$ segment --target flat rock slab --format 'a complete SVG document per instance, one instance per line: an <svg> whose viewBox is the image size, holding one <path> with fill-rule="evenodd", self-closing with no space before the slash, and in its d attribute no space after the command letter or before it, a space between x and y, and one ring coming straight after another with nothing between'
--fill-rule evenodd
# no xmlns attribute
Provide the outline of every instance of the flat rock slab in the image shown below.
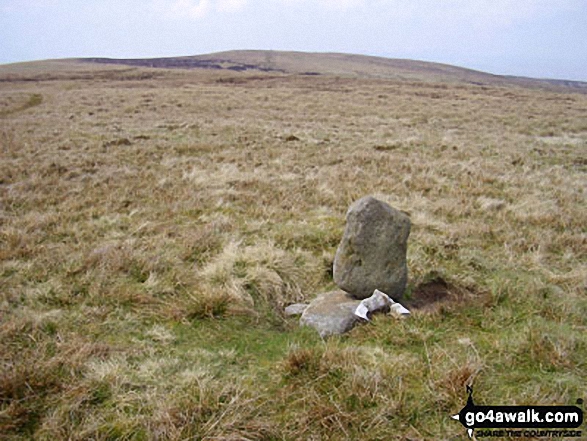
<svg viewBox="0 0 587 441"><path fill-rule="evenodd" d="M286 307L284 312L286 316L291 316L300 315L306 310L309 305L310 304L295 303L297 304L293 304Z"/></svg>
<svg viewBox="0 0 587 441"><path fill-rule="evenodd" d="M343 334L351 329L360 320L354 313L360 301L354 298L349 294L340 290L320 294L316 299L315 298L304 311L300 319L300 323L315 328L319 333L321 337Z"/></svg>

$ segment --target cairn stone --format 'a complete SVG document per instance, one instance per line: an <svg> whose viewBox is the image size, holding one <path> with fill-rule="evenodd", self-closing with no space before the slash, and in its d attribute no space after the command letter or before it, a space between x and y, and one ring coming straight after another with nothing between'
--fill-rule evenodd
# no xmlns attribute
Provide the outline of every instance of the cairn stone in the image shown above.
<svg viewBox="0 0 587 441"><path fill-rule="evenodd" d="M356 201L348 210L346 227L335 256L333 268L334 282L343 290L347 292L357 299L364 299L372 295L375 289L382 291L396 300L402 297L407 283L407 265L406 261L407 247L407 240L410 232L411 224L409 217L404 213L373 197L367 196Z"/></svg>
<svg viewBox="0 0 587 441"><path fill-rule="evenodd" d="M291 316L300 315L306 310L309 305L300 303L296 303L290 305L285 308L284 312L285 316Z"/></svg>
<svg viewBox="0 0 587 441"><path fill-rule="evenodd" d="M348 293L338 290L318 295L303 312L299 322L303 325L310 326L317 330L321 337L343 334L353 328L353 327L359 319L354 313L360 301L351 297Z"/></svg>
<svg viewBox="0 0 587 441"><path fill-rule="evenodd" d="M322 337L342 334L352 329L357 323L369 321L371 316L376 313L392 312L397 317L405 317L411 313L400 304L395 302L384 293L376 289L372 296L360 301L344 291L338 290L318 295L309 305L305 305L300 321L302 325L310 326L317 330Z"/></svg>

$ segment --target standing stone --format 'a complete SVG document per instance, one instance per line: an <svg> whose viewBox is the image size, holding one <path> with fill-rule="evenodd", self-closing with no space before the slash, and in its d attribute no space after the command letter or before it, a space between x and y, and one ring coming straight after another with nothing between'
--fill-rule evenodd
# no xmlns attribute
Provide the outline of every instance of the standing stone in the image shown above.
<svg viewBox="0 0 587 441"><path fill-rule="evenodd" d="M399 299L403 295L407 281L407 266L406 262L407 246L407 241L410 231L411 223L407 215L383 202L368 195L355 202L349 209L347 213L347 222L344 234L335 256L333 270L334 282L342 289L358 299L364 299L372 295L375 289L382 291L394 299Z"/></svg>

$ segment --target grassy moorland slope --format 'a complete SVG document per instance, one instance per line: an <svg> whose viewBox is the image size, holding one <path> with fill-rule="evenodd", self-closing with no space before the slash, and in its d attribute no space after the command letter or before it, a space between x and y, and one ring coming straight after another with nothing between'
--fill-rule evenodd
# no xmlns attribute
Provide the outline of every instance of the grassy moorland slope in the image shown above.
<svg viewBox="0 0 587 441"><path fill-rule="evenodd" d="M464 429L449 417L465 404L464 385L472 384L479 404L571 404L587 395L586 343L587 283L587 120L587 96L569 89L549 90L497 84L476 85L454 81L338 77L209 69L168 70L63 61L0 67L0 439L146 439L257 440L338 439L444 440L465 438ZM325 341L281 315L282 307L333 287L330 270L349 203L370 193L409 213L413 224L408 253L410 278L407 301L445 297L402 322L384 315L344 336Z"/></svg>
<svg viewBox="0 0 587 441"><path fill-rule="evenodd" d="M554 88L559 87L566 89L572 88L578 91L587 91L587 82L540 79L495 75L479 71L438 63L401 59L393 59L371 56L336 53L315 53L259 50L240 50L194 56L145 59L116 59L98 58L80 59L79 61L87 63L99 63L111 66L121 65L128 66L191 69L207 69L237 71L251 71L309 75L331 75L354 78L377 78L431 82L436 81L490 85Z"/></svg>

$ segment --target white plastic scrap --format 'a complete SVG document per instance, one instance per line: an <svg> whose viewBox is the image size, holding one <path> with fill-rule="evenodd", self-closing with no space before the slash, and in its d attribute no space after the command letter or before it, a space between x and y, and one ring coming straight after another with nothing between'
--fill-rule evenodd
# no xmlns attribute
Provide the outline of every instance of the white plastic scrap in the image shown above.
<svg viewBox="0 0 587 441"><path fill-rule="evenodd" d="M401 315L409 315L410 313L410 311L398 302L394 302L391 306L391 310Z"/></svg>
<svg viewBox="0 0 587 441"><path fill-rule="evenodd" d="M362 300L355 310L354 314L362 319L369 320L368 314L377 311L386 307L389 307L391 311L401 316L409 315L410 311L400 304L392 300L388 295L377 289L376 289L371 297Z"/></svg>

